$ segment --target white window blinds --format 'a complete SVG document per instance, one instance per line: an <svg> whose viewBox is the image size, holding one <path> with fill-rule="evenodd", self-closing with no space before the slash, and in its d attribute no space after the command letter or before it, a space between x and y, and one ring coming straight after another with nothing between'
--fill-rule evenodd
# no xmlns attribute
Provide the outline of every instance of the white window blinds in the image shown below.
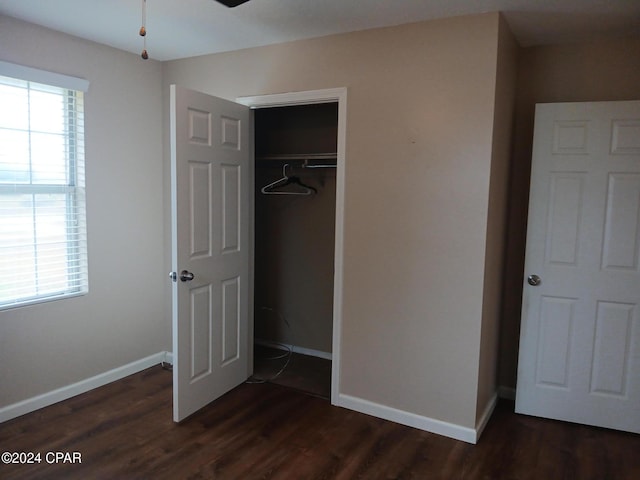
<svg viewBox="0 0 640 480"><path fill-rule="evenodd" d="M86 293L88 287L84 168L84 120L82 91L0 75L0 309L18 306L30 303ZM0 74L7 72L0 67Z"/></svg>

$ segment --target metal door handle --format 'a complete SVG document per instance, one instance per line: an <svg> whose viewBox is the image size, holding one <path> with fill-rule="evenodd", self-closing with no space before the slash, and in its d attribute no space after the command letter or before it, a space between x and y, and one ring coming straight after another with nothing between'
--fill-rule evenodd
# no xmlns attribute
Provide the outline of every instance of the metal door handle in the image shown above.
<svg viewBox="0 0 640 480"><path fill-rule="evenodd" d="M528 283L533 286L537 286L540 285L541 281L541 279L538 275L532 274L534 275L529 275L527 279Z"/></svg>
<svg viewBox="0 0 640 480"><path fill-rule="evenodd" d="M186 270L182 270L180 273L179 277L182 282L186 282L190 281L194 279L194 275L193 273Z"/></svg>

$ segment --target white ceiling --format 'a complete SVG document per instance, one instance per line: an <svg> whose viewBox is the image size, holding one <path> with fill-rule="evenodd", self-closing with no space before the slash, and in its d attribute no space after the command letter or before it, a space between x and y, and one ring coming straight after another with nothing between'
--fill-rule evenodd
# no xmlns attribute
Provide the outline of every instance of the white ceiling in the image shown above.
<svg viewBox="0 0 640 480"><path fill-rule="evenodd" d="M252 0L231 10L213 0L147 0L147 48L151 57L158 60L169 60L365 29L446 17L495 11L502 11L522 46L579 41L601 35L640 35L640 0ZM141 24L142 0L0 0L0 13L135 53L140 53L143 43L137 32Z"/></svg>

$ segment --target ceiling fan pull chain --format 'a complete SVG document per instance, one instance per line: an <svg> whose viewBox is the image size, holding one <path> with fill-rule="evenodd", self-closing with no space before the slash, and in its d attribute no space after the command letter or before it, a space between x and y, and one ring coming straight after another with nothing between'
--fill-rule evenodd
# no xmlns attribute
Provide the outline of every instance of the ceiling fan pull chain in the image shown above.
<svg viewBox="0 0 640 480"><path fill-rule="evenodd" d="M146 0L142 0L142 25L139 31L139 35L143 37L143 48L141 56L145 60L149 58L149 56L146 47L146 26L145 28L146 22Z"/></svg>

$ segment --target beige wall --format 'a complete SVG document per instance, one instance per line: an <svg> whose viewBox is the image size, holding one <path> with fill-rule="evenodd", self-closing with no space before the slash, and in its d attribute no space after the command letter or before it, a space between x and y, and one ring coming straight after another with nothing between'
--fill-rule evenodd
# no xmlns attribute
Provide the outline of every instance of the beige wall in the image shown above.
<svg viewBox="0 0 640 480"><path fill-rule="evenodd" d="M143 62L136 56L9 18L0 16L0 60L7 61L88 79L91 83L85 98L86 167L89 267L89 295L0 312L0 408L19 401L65 386L170 348L170 324L165 312L162 295L166 274L162 261L164 253L163 233L162 132L161 64L152 61Z"/></svg>
<svg viewBox="0 0 640 480"><path fill-rule="evenodd" d="M167 161L162 162L162 113L167 110L168 84L175 83L233 100L239 96L340 87L348 88L346 157L344 292L340 392L401 410L471 428L492 392L494 359L496 270L486 268L494 260L499 261L500 213L489 215L489 205L500 205L503 156L497 150L506 134L508 95L495 90L509 75L499 58L510 56L498 13L392 27L158 64L140 61L138 57L0 16L0 59L83 77L93 82L87 98L87 170L91 293L85 297L0 313L0 384L13 387L0 389L0 406L60 387L170 347L169 283L165 281L169 255Z"/></svg>
<svg viewBox="0 0 640 480"><path fill-rule="evenodd" d="M385 28L164 63L165 93L171 82L233 100L239 96L340 87L348 87L345 192L344 285L340 392L393 408L471 428L475 427L479 368L479 349L484 299L485 264L496 79L496 55L499 14L487 14Z"/></svg>
<svg viewBox="0 0 640 480"><path fill-rule="evenodd" d="M486 239L485 268L481 340L479 345L480 353L476 424L480 420L497 391L498 350L504 283L504 251L506 243L506 225L508 202L508 182L515 103L517 70L519 49L516 41L503 18L501 18L496 53L497 72L495 100L493 144Z"/></svg>
<svg viewBox="0 0 640 480"><path fill-rule="evenodd" d="M516 377L524 262L530 167L535 103L553 102L633 100L640 100L640 38L621 38L573 45L534 47L521 50L519 65L514 146L510 179L510 200L507 254L505 278L505 295L501 333L499 385L515 387Z"/></svg>

